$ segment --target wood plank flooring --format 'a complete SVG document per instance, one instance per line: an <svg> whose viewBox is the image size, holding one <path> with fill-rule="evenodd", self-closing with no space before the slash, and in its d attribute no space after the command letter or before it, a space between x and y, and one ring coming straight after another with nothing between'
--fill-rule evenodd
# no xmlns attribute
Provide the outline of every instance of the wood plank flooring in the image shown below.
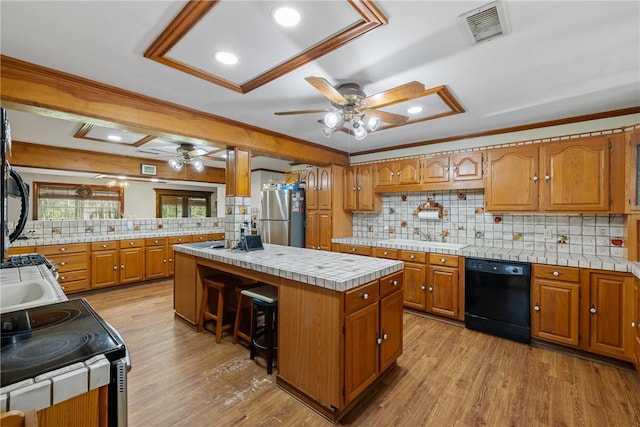
<svg viewBox="0 0 640 427"><path fill-rule="evenodd" d="M640 426L640 377L637 373L550 350L529 346L468 330L458 326L408 313L404 314L404 352L397 365L371 395L344 418L342 424L354 426L594 426ZM242 345L232 345L228 334L219 345L210 332L197 333L182 321L174 318L172 307L172 281L163 281L81 295L108 321L122 333L131 352L133 368L128 377L129 426L327 426L331 424L275 385L275 376L267 376L263 361L250 361L248 349Z"/></svg>

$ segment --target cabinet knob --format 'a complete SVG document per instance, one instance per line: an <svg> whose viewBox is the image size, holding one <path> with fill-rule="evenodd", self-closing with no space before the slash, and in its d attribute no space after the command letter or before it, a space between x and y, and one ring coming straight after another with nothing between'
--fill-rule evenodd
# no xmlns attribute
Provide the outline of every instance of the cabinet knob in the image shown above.
<svg viewBox="0 0 640 427"><path fill-rule="evenodd" d="M550 176L549 174L545 174L544 178L546 183L547 182L550 180Z"/></svg>
<svg viewBox="0 0 640 427"><path fill-rule="evenodd" d="M552 274L552 275L557 277L558 276L561 274L557 271L553 271Z"/></svg>
<svg viewBox="0 0 640 427"><path fill-rule="evenodd" d="M171 262L173 261L172 258L169 258L168 261Z"/></svg>
<svg viewBox="0 0 640 427"><path fill-rule="evenodd" d="M388 252L386 250L383 254L386 256L387 254L388 256Z"/></svg>
<svg viewBox="0 0 640 427"><path fill-rule="evenodd" d="M596 314L597 310L594 306L592 306L589 311L590 311L591 314Z"/></svg>
<svg viewBox="0 0 640 427"><path fill-rule="evenodd" d="M125 265L123 264L121 264L120 268L123 269L125 268Z"/></svg>
<svg viewBox="0 0 640 427"><path fill-rule="evenodd" d="M357 191L361 191L361 187L359 185L357 188Z"/></svg>
<svg viewBox="0 0 640 427"><path fill-rule="evenodd" d="M428 292L433 292L433 286L429 286L428 290L430 291Z"/></svg>
<svg viewBox="0 0 640 427"><path fill-rule="evenodd" d="M65 252L66 250L66 248L62 247L61 249L60 247L60 252Z"/></svg>
<svg viewBox="0 0 640 427"><path fill-rule="evenodd" d="M352 248L352 252L355 252L356 250L356 248Z"/></svg>
<svg viewBox="0 0 640 427"><path fill-rule="evenodd" d="M426 290L426 286L424 285L422 285L421 288L422 291L425 291Z"/></svg>
<svg viewBox="0 0 640 427"><path fill-rule="evenodd" d="M636 322L632 322L631 324L632 328L638 328L639 324Z"/></svg>
<svg viewBox="0 0 640 427"><path fill-rule="evenodd" d="M60 280L64 280L62 281L66 280L66 276L62 276L61 275Z"/></svg>
<svg viewBox="0 0 640 427"><path fill-rule="evenodd" d="M415 259L415 256L414 255L410 255L410 259Z"/></svg>
<svg viewBox="0 0 640 427"><path fill-rule="evenodd" d="M361 298L365 299L366 301L369 297L368 293L365 293L361 295Z"/></svg>
<svg viewBox="0 0 640 427"><path fill-rule="evenodd" d="M156 240L153 242L156 244L158 244L158 241Z"/></svg>
<svg viewBox="0 0 640 427"><path fill-rule="evenodd" d="M106 248L109 246L106 244L102 244L102 246L101 244L102 248Z"/></svg>
<svg viewBox="0 0 640 427"><path fill-rule="evenodd" d="M537 175L534 175L532 178L533 182L537 183L539 179Z"/></svg>
<svg viewBox="0 0 640 427"><path fill-rule="evenodd" d="M376 338L378 339L376 340L378 345L382 344L383 340L382 342L382 338L378 337L380 338Z"/></svg>
<svg viewBox="0 0 640 427"><path fill-rule="evenodd" d="M63 261L59 263L61 264L59 265L63 266L67 264L65 261Z"/></svg>
<svg viewBox="0 0 640 427"><path fill-rule="evenodd" d="M391 285L395 286L399 285L398 284L397 280L392 280L391 283Z"/></svg>
<svg viewBox="0 0 640 427"><path fill-rule="evenodd" d="M383 334L383 340L387 340L388 339L388 335L387 334Z"/></svg>
<svg viewBox="0 0 640 427"><path fill-rule="evenodd" d="M130 244L129 242L130 246L134 246L134 242L130 242Z"/></svg>
<svg viewBox="0 0 640 427"><path fill-rule="evenodd" d="M452 170L453 168L453 171L455 171L457 170L457 166L453 166Z"/></svg>
<svg viewBox="0 0 640 427"><path fill-rule="evenodd" d="M442 258L441 257L440 262L445 263L449 260L446 260L448 259Z"/></svg>
<svg viewBox="0 0 640 427"><path fill-rule="evenodd" d="M352 191L356 191L356 187L354 186L353 185Z"/></svg>
<svg viewBox="0 0 640 427"><path fill-rule="evenodd" d="M540 311L540 307L537 305L535 305L534 308L535 311Z"/></svg>
<svg viewBox="0 0 640 427"><path fill-rule="evenodd" d="M117 264L116 266L115 264L113 267L113 270L117 270L118 268Z"/></svg>
<svg viewBox="0 0 640 427"><path fill-rule="evenodd" d="M163 259L163 263L167 263L167 259Z"/></svg>

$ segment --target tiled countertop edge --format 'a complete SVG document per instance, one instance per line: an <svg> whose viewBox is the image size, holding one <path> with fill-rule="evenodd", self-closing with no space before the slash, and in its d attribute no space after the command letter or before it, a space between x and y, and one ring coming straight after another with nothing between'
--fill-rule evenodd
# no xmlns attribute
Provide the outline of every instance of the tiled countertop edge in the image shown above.
<svg viewBox="0 0 640 427"><path fill-rule="evenodd" d="M640 278L640 263L629 261L623 258L605 256L542 252L518 249L511 249L477 246L468 246L462 249L431 248L427 250L422 246L415 244L410 240L405 244L387 242L383 239L351 238L336 238L331 241L337 243L410 250L472 257L534 263L595 269L631 273L636 277Z"/></svg>

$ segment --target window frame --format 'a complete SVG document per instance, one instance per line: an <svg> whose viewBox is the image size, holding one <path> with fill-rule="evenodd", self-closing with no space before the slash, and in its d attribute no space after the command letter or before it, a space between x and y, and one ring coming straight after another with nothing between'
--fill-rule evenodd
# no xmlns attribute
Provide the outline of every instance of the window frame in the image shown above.
<svg viewBox="0 0 640 427"><path fill-rule="evenodd" d="M212 216L211 199L213 192L182 190L175 190L154 188L156 195L156 218L162 218L162 208L161 199L163 196L172 197L179 197L183 198L182 209L183 216L179 218L192 218L188 216L189 209L189 204L188 202L189 198L206 198L206 217L208 218ZM187 216L183 215L187 214Z"/></svg>
<svg viewBox="0 0 640 427"><path fill-rule="evenodd" d="M33 220L39 220L39 194L42 187L69 190L77 189L80 187L86 187L90 188L92 192L103 192L107 191L111 192L118 193L117 200L119 202L119 217L120 219L124 217L124 188L114 186L73 183L43 182L33 182L33 190L31 193L33 200L33 210L32 214ZM84 220L82 219L66 219L69 220ZM102 200L116 200L110 198ZM84 199L91 199L91 197L87 197ZM102 199L96 197L95 200Z"/></svg>

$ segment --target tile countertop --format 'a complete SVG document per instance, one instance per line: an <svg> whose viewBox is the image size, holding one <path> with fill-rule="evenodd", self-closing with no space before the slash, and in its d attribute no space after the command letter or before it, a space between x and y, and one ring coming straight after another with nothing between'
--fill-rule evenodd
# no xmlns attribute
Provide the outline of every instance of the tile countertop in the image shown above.
<svg viewBox="0 0 640 427"><path fill-rule="evenodd" d="M392 242L385 239L361 238L357 237L333 238L332 243L400 249L457 255L469 257L535 263L552 265L567 266L631 273L636 277L640 278L640 263L629 261L623 258L604 256L573 254L569 253L544 252L518 249L510 249L470 245L461 249L425 248L430 242L414 240L406 240L399 244L397 238Z"/></svg>
<svg viewBox="0 0 640 427"><path fill-rule="evenodd" d="M10 244L13 247L36 246L59 244L82 243L86 243L106 241L160 237L168 237L188 235L195 235L221 233L225 233L225 229L214 229L210 230L185 230L165 232L166 231L150 232L140 232L122 233L96 234L88 233L81 235L72 237L50 238L32 238L16 240Z"/></svg>
<svg viewBox="0 0 640 427"><path fill-rule="evenodd" d="M190 243L174 246L175 251L280 277L284 277L296 281L339 291L344 291L361 285L401 270L404 262L332 252L268 244L264 244L264 250L248 252L228 249L215 249L203 247L201 243Z"/></svg>
<svg viewBox="0 0 640 427"><path fill-rule="evenodd" d="M110 364L104 355L98 355L84 362L80 362L31 378L0 388L0 413L15 410L25 411L32 409L40 410L107 384L110 382ZM38 266L29 266L6 269L0 269L0 286L17 284L37 279L43 279L51 284L55 291L57 303L68 300L52 273L44 264ZM0 363L0 372L3 367Z"/></svg>

